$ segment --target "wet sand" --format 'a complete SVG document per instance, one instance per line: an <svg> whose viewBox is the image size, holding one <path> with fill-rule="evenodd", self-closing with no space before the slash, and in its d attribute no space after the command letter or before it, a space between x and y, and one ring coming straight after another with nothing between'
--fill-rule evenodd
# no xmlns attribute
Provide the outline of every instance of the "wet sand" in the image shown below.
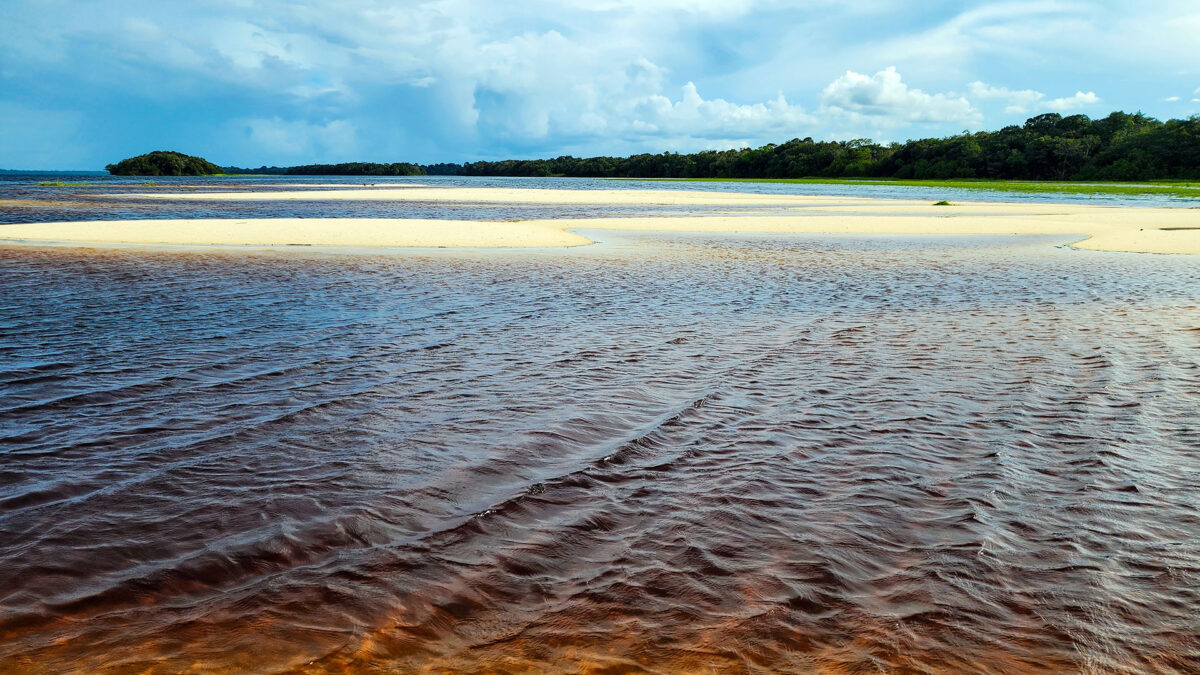
<svg viewBox="0 0 1200 675"><path fill-rule="evenodd" d="M1080 239L1073 244L1076 248L1104 251L1200 254L1200 213L1175 209L1124 209L1064 206L1060 212L1033 213L1028 205L978 204L959 211L933 214L917 208L884 204L872 207L873 213L864 213L860 206L854 215L812 213L799 216L769 217L636 218L577 221L571 227L603 229L748 233L877 235L1061 235ZM985 209L991 213L974 216L971 211ZM929 210L946 207L923 207Z"/></svg>

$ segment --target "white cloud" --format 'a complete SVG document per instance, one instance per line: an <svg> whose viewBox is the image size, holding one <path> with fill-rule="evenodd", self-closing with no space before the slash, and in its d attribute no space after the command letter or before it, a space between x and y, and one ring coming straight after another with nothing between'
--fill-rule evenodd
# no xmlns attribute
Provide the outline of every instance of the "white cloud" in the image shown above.
<svg viewBox="0 0 1200 675"><path fill-rule="evenodd" d="M1004 112L1008 114L1026 114L1040 101L1046 97L1043 93L1032 89L1020 90L1012 90L1002 87L992 87L980 81L973 81L968 86L968 92L973 98L986 99L997 99L1007 103Z"/></svg>
<svg viewBox="0 0 1200 675"><path fill-rule="evenodd" d="M1020 90L1011 90L1007 88L990 86L980 81L973 81L968 86L969 95L974 99L997 100L1007 104L1003 111L1007 114L1024 114L1041 110L1049 110L1059 112L1067 112L1077 110L1102 101L1095 93L1078 91L1072 96L1046 100L1043 93L1032 89Z"/></svg>
<svg viewBox="0 0 1200 675"><path fill-rule="evenodd" d="M1180 100L1180 96L1172 96L1161 99L1165 102L1176 102Z"/></svg>
<svg viewBox="0 0 1200 675"><path fill-rule="evenodd" d="M872 118L886 125L899 125L909 123L932 123L963 122L973 124L981 123L982 117L966 98L941 93L931 94L907 86L893 66L871 76L849 71L826 86L820 96L822 112L833 115L847 115L858 118Z"/></svg>
<svg viewBox="0 0 1200 675"><path fill-rule="evenodd" d="M992 0L988 2L955 3L962 10L946 13L941 21L913 30L897 30L876 41L865 41L856 46L861 55L895 64L911 76L916 74L924 77L963 81L982 65L990 63L1008 63L1015 70L1026 64L1043 60L1047 53L1053 53L1047 46L1057 45L1075 35L1088 33L1088 14L1095 11L1083 3L1054 0L1023 1L1019 0ZM911 11L912 3L897 3L905 20Z"/></svg>
<svg viewBox="0 0 1200 675"><path fill-rule="evenodd" d="M1093 92L1085 92L1079 91L1073 96L1054 99L1046 102L1045 108L1058 112L1067 112L1077 110L1087 106L1099 103L1101 99Z"/></svg>
<svg viewBox="0 0 1200 675"><path fill-rule="evenodd" d="M638 141L645 147L699 148L716 139L739 138L762 142L805 132L814 119L778 91L772 99L747 102L702 97L695 82L684 83L677 98L670 95L668 70L625 45L615 51L570 38L555 29L540 33L527 33L442 55L430 61L428 88L452 92L459 106L458 125L479 135L533 147L563 138L572 144Z"/></svg>
<svg viewBox="0 0 1200 675"><path fill-rule="evenodd" d="M66 0L0 0L0 103L76 113L79 134L93 144L93 164L144 149L194 143L220 148L229 163L332 160L336 142L354 143L361 159L463 160L487 157L698 149L720 144L759 144L795 136L905 138L1000 126L1014 116L1051 110L1099 112L1094 72L1109 72L1104 101L1162 116L1179 110L1172 103L1200 99L1189 61L1200 26L1197 0L1160 0L1153 11L1119 0L976 0L966 3L935 3L914 14L910 0L621 0L495 2L491 0L361 0L349 4L335 0L219 0L202 6L141 0L85 4ZM0 165L30 164L64 150L40 135L37 145L4 138ZM1146 99L1134 82L1145 82L1147 90L1181 91L1179 100ZM1058 88L1065 80L1080 92Z"/></svg>
<svg viewBox="0 0 1200 675"><path fill-rule="evenodd" d="M311 123L301 120L286 120L276 117L241 120L241 125L250 143L261 152L273 157L323 157L331 161L356 157L359 149L354 123L344 120L334 120L324 124Z"/></svg>
<svg viewBox="0 0 1200 675"><path fill-rule="evenodd" d="M752 104L737 104L718 98L706 100L702 98L693 82L688 82L682 89L682 97L674 102L662 95L652 95L632 102L632 125L646 133L664 132L668 135L694 138L717 139L738 135L760 138L765 136L796 135L815 120L799 106L790 105L781 92L774 100Z"/></svg>

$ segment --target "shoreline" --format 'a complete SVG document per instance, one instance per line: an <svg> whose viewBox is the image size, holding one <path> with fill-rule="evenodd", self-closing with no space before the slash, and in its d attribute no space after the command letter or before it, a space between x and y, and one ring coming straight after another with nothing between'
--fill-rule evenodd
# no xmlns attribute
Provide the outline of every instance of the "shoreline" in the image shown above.
<svg viewBox="0 0 1200 675"><path fill-rule="evenodd" d="M352 186L342 189L327 189L221 192L136 192L95 195L100 198L175 201L369 201L531 204L558 204L685 205L708 206L753 204L767 206L784 206L841 205L889 201L876 198L808 195L786 195L715 191L528 188L437 186L403 187L385 186ZM912 204L922 204L926 202L911 200L889 200Z"/></svg>
<svg viewBox="0 0 1200 675"><path fill-rule="evenodd" d="M1088 250L1151 253L1200 254L1200 210L1190 209L970 201L941 207L917 200L718 192L434 187L430 188L382 188L317 191L218 193L161 193L112 196L141 199L227 201L314 200L376 200L554 204L609 203L627 205L681 204L719 207L708 214L515 220L511 221L359 218L223 218L77 221L45 223L0 224L0 241L13 244L47 243L245 246L298 246L531 248L576 246L594 243L575 230L620 230L681 232L862 235L1056 235L1081 237L1072 247ZM731 215L718 212L721 205L762 206L771 213Z"/></svg>
<svg viewBox="0 0 1200 675"><path fill-rule="evenodd" d="M1200 199L1200 181L1188 179L1173 179L1162 181L1077 181L998 179L908 179L886 178L636 178L610 178L609 180L634 180L701 184L708 183L722 183L869 186L890 186L961 190L994 193L1015 192L1030 195L1071 195L1090 196L1094 195L1135 197L1142 196L1165 196L1193 200Z"/></svg>

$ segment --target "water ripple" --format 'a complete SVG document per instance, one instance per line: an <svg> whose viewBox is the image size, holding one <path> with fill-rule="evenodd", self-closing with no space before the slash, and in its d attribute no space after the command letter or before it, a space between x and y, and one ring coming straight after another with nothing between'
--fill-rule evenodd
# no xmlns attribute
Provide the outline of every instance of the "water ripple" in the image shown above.
<svg viewBox="0 0 1200 675"><path fill-rule="evenodd" d="M1200 658L1200 276L1191 257L1088 253L1051 247L1045 238L756 237L602 233L604 245L552 252L416 252L395 256L0 248L0 669L30 672L453 671L764 672L784 670L1192 672Z"/></svg>

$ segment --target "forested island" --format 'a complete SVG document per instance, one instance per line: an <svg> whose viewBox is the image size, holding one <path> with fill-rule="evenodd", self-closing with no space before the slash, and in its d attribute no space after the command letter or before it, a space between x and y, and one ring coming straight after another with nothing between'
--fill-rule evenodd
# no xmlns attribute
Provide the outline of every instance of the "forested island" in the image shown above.
<svg viewBox="0 0 1200 675"><path fill-rule="evenodd" d="M113 175L140 176L184 176L215 175L225 173L222 168L202 158L171 151L156 151L125 159L105 167L108 172Z"/></svg>
<svg viewBox="0 0 1200 675"><path fill-rule="evenodd" d="M146 154L128 158L106 166L106 170L113 175L136 176L193 176L216 175L351 175L406 176L427 175L426 168L412 163L390 163L386 164L361 162L334 164L317 164L286 167L261 167L253 170L235 167L221 167L203 158L172 151L155 151ZM457 174L459 165L451 165Z"/></svg>
<svg viewBox="0 0 1200 675"><path fill-rule="evenodd" d="M1137 181L1169 179L1200 179L1200 116L1163 122L1139 113L1116 112L1095 121L1084 115L1042 114L1003 129L883 144L866 139L822 142L807 138L753 148L683 154L670 152L619 157L559 157L552 159L481 161L463 164L367 163L362 162L257 168L219 167L205 160L173 152L153 152L106 167L115 175L204 175L221 174L410 176L433 175L634 178L826 178L945 179Z"/></svg>

